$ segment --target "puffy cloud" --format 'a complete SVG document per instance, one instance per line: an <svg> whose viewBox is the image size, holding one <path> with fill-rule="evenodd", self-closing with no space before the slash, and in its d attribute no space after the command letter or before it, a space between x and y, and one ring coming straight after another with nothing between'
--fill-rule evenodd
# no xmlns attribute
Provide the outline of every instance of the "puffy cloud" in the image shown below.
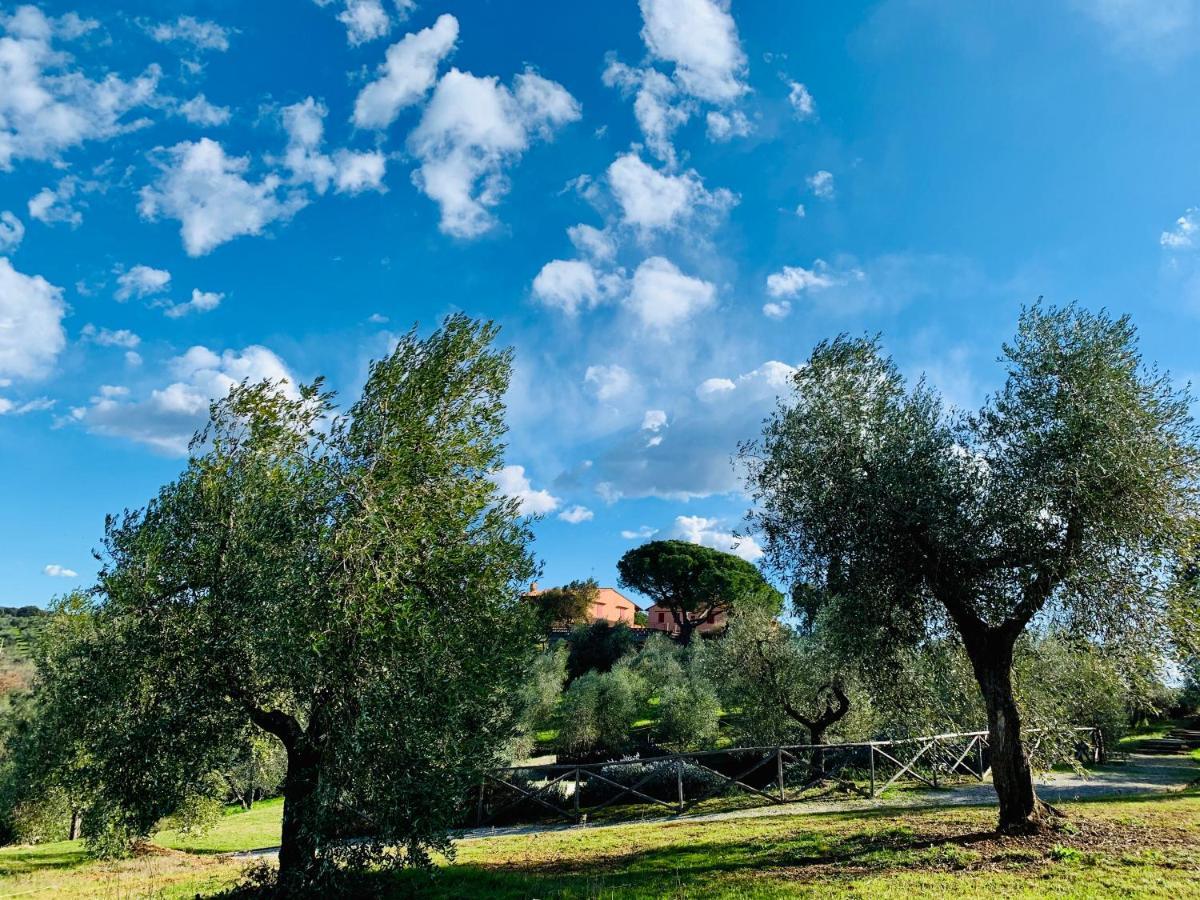
<svg viewBox="0 0 1200 900"><path fill-rule="evenodd" d="M573 505L559 513L558 518L572 525L579 524L594 519L594 513L586 507L581 505Z"/></svg>
<svg viewBox="0 0 1200 900"><path fill-rule="evenodd" d="M139 264L117 276L118 287L114 297L121 303L133 298L141 299L165 292L170 285L171 275L169 271L154 268Z"/></svg>
<svg viewBox="0 0 1200 900"><path fill-rule="evenodd" d="M124 121L126 114L153 99L160 72L156 66L148 67L142 75L128 82L111 73L98 82L90 79L79 70L71 67L72 57L53 48L53 37L73 38L88 29L80 18L49 19L34 6L21 6L8 18L0 17L0 24L6 33L0 39L0 170L8 171L18 159L56 160L61 152L91 140L103 140L146 124L144 120Z"/></svg>
<svg viewBox="0 0 1200 900"><path fill-rule="evenodd" d="M523 466L517 465L508 465L499 470L493 479L499 492L504 495L518 500L520 504L519 510L522 515L539 515L551 512L559 506L560 500L545 490L534 490Z"/></svg>
<svg viewBox="0 0 1200 900"><path fill-rule="evenodd" d="M204 126L213 127L227 124L231 117L231 111L229 107L220 107L210 103L202 92L179 106L178 111L189 123Z"/></svg>
<svg viewBox="0 0 1200 900"><path fill-rule="evenodd" d="M223 52L229 49L229 40L232 30L212 21L198 19L192 16L179 16L175 21L145 25L147 32L152 39L160 43L170 43L177 42L189 44L196 49Z"/></svg>
<svg viewBox="0 0 1200 900"><path fill-rule="evenodd" d="M792 80L789 84L789 91L788 100L797 117L802 120L812 118L815 114L815 101L805 85Z"/></svg>
<svg viewBox="0 0 1200 900"><path fill-rule="evenodd" d="M1160 242L1163 247L1174 250L1192 247L1200 234L1200 208L1190 208L1176 221L1174 229L1161 233Z"/></svg>
<svg viewBox="0 0 1200 900"><path fill-rule="evenodd" d="M71 569L58 564L49 564L43 567L43 574L50 577L73 578L78 578L78 573Z"/></svg>
<svg viewBox="0 0 1200 900"><path fill-rule="evenodd" d="M600 301L601 292L596 273L591 264L580 260L553 260L544 266L533 281L533 293L543 304L561 310L568 315L575 316L581 309L590 308Z"/></svg>
<svg viewBox="0 0 1200 900"><path fill-rule="evenodd" d="M689 120L695 105L681 96L676 84L667 76L652 68L634 68L613 59L603 72L603 81L607 86L619 88L625 96L635 95L634 108L635 116L650 151L662 161L674 165L676 157L672 141L673 133Z"/></svg>
<svg viewBox="0 0 1200 900"><path fill-rule="evenodd" d="M534 138L550 139L557 128L581 117L579 103L560 85L528 70L514 77L512 90L493 77L478 77L453 68L440 79L418 125L409 138L409 147L421 163L413 175L414 184L441 207L440 230L455 237L477 237L495 224L490 211L508 191L504 168L518 160Z"/></svg>
<svg viewBox="0 0 1200 900"><path fill-rule="evenodd" d="M628 393L634 386L634 379L630 372L620 365L614 364L590 365L585 372L585 384L592 386L596 396L602 402L614 400Z"/></svg>
<svg viewBox="0 0 1200 900"><path fill-rule="evenodd" d="M710 378L703 381L697 389L697 396L704 400L727 399L735 397L738 403L751 404L758 403L765 399L773 399L789 387L797 371L795 367L779 361L772 360L745 374L738 376L736 380L725 378Z"/></svg>
<svg viewBox="0 0 1200 900"><path fill-rule="evenodd" d="M30 217L47 225L63 223L76 227L83 222L83 214L73 203L75 196L80 187L80 180L74 176L64 176L54 188L48 187L41 190L28 201L27 207Z"/></svg>
<svg viewBox="0 0 1200 900"><path fill-rule="evenodd" d="M823 200L831 200L835 195L835 183L834 176L829 172L825 170L821 170L808 177L806 182L814 195Z"/></svg>
<svg viewBox="0 0 1200 900"><path fill-rule="evenodd" d="M172 304L166 307L164 313L168 318L179 318L194 312L199 313L208 312L215 309L219 306L225 295L222 293L202 291L198 289L193 289L190 300L184 303Z"/></svg>
<svg viewBox="0 0 1200 900"><path fill-rule="evenodd" d="M189 441L206 416L210 402L225 396L231 387L244 380L282 382L290 396L296 396L295 380L281 359L263 346L250 346L241 351L227 350L219 354L202 346L195 346L170 363L170 372L175 380L141 399L130 399L128 389L105 386L86 405L72 410L71 417L93 433L126 439L145 444L163 453L178 455L186 453Z"/></svg>
<svg viewBox="0 0 1200 900"><path fill-rule="evenodd" d="M618 157L609 167L607 177L614 196L621 208L623 223L642 230L669 229L689 220L702 210L723 211L734 204L734 196L724 189L711 193L704 188L702 180L693 170L677 175L666 174L645 163L636 153L628 153Z"/></svg>
<svg viewBox="0 0 1200 900"><path fill-rule="evenodd" d="M712 306L715 301L715 288L711 283L684 274L670 261L662 257L650 257L639 265L633 276L631 289L626 304L646 328L663 333L685 322L698 313Z"/></svg>
<svg viewBox="0 0 1200 900"><path fill-rule="evenodd" d="M718 396L736 389L736 383L730 379L718 377L705 379L696 389L697 396L703 399Z"/></svg>
<svg viewBox="0 0 1200 900"><path fill-rule="evenodd" d="M682 88L695 97L719 105L734 102L748 90L744 82L746 58L739 41L736 26L729 10L729 0L639 0L644 23L641 35L648 50L655 58L674 64L676 80Z"/></svg>
<svg viewBox="0 0 1200 900"><path fill-rule="evenodd" d="M391 30L391 21L380 0L346 0L345 7L337 18L346 26L348 43L355 46L384 36Z"/></svg>
<svg viewBox="0 0 1200 900"><path fill-rule="evenodd" d="M416 104L428 93L436 79L438 65L453 49L458 37L459 27L454 15L442 14L433 26L407 35L388 49L384 63L379 69L377 78L363 87L356 100L353 121L360 128L385 128L395 120L401 109Z"/></svg>
<svg viewBox="0 0 1200 900"><path fill-rule="evenodd" d="M280 198L281 180L276 174L268 174L258 183L246 180L249 158L227 156L221 144L208 138L195 142L182 142L165 151L165 158L159 160L160 175L154 184L142 188L139 209L143 217L152 220L162 217L179 220L185 249L190 256L202 256L222 244L242 235L258 235L270 222L288 219L308 202L296 193Z"/></svg>
<svg viewBox="0 0 1200 900"><path fill-rule="evenodd" d="M30 276L17 272L7 258L0 257L0 379L22 378L29 379L45 376L67 342L62 322L66 309L62 296L62 289L51 284L40 276Z"/></svg>
<svg viewBox="0 0 1200 900"><path fill-rule="evenodd" d="M645 411L641 428L645 431L657 432L666 426L667 422L667 415L665 411L656 409L651 409Z"/></svg>
<svg viewBox="0 0 1200 900"><path fill-rule="evenodd" d="M337 192L355 194L370 189L382 191L387 162L382 153L374 152L363 153L339 150L332 157L321 151L327 107L308 96L304 101L283 108L280 115L289 140L282 163L291 170L293 182L299 184L311 184L318 194L324 194L332 184Z"/></svg>
<svg viewBox="0 0 1200 900"><path fill-rule="evenodd" d="M132 350L140 345L141 340L138 335L128 329L111 330L107 328L98 328L94 325L89 323L82 329L81 334L84 339L101 346L112 347L118 347Z"/></svg>
<svg viewBox="0 0 1200 900"><path fill-rule="evenodd" d="M604 262L611 261L616 255L616 243L607 229L603 230L583 223L568 228L568 235L573 244L580 253L598 262Z"/></svg>
<svg viewBox="0 0 1200 900"><path fill-rule="evenodd" d="M23 240L25 233L25 226L18 217L10 211L2 211L0 215L0 253L4 253L12 250L19 246Z"/></svg>
<svg viewBox="0 0 1200 900"><path fill-rule="evenodd" d="M716 111L709 112L706 117L707 131L710 138L716 141L724 141L748 135L751 130L751 125L747 117L739 109L727 114Z"/></svg>
<svg viewBox="0 0 1200 900"><path fill-rule="evenodd" d="M729 531L722 530L718 519L695 516L677 516L670 532L670 537L734 554L749 562L755 562L763 556L763 551L752 537L735 535Z"/></svg>
<svg viewBox="0 0 1200 900"><path fill-rule="evenodd" d="M785 266L779 271L768 275L766 282L767 293L774 298L794 298L804 292L817 292L866 280L866 274L862 269L855 267L843 269L835 269L823 260L816 259L811 269L795 266ZM778 304L785 313L790 310L790 304ZM771 314L764 306L764 313Z"/></svg>

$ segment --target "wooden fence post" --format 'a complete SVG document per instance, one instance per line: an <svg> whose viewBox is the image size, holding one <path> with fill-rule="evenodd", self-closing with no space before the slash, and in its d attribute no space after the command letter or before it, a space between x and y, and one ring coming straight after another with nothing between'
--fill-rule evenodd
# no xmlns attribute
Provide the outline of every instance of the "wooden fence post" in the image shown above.
<svg viewBox="0 0 1200 900"><path fill-rule="evenodd" d="M576 765L575 772L574 807L574 813L577 824L580 816L580 767Z"/></svg>
<svg viewBox="0 0 1200 900"><path fill-rule="evenodd" d="M486 777L480 779L479 796L477 806L476 825L480 827L483 823L484 809L484 797L486 781Z"/></svg>
<svg viewBox="0 0 1200 900"><path fill-rule="evenodd" d="M984 764L984 741L982 737L977 737L977 743L979 766L979 779L982 783L985 773Z"/></svg>
<svg viewBox="0 0 1200 900"><path fill-rule="evenodd" d="M875 747L873 742L868 744L869 752L870 786L870 795L872 799L875 798Z"/></svg>
<svg viewBox="0 0 1200 900"><path fill-rule="evenodd" d="M677 757L676 763L677 796L678 798L679 812L683 811L685 806L684 797L684 791L682 773L682 758Z"/></svg>
<svg viewBox="0 0 1200 900"><path fill-rule="evenodd" d="M784 772L784 764L783 760L782 747L777 747L776 755L777 765L777 777L780 803L785 802L786 798Z"/></svg>

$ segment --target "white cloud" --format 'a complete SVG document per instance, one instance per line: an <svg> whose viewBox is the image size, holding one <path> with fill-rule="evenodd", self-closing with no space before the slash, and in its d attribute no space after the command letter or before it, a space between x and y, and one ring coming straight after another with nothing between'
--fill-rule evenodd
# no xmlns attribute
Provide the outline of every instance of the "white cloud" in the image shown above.
<svg viewBox="0 0 1200 900"><path fill-rule="evenodd" d="M592 386L596 396L602 402L614 400L626 394L631 390L635 383L633 377L628 370L618 364L591 365L586 369L584 383Z"/></svg>
<svg viewBox="0 0 1200 900"><path fill-rule="evenodd" d="M795 215L799 218L806 218L806 209L804 204L800 202L796 207L794 211Z"/></svg>
<svg viewBox="0 0 1200 900"><path fill-rule="evenodd" d="M82 212L74 205L73 200L80 187L80 180L74 176L64 176L54 188L45 187L28 201L27 207L30 217L47 225L65 223L75 227L79 226L83 220Z"/></svg>
<svg viewBox="0 0 1200 900"><path fill-rule="evenodd" d="M231 117L231 111L229 107L220 107L210 103L202 92L179 106L179 113L190 123L203 126L213 127L227 124Z"/></svg>
<svg viewBox="0 0 1200 900"><path fill-rule="evenodd" d="M545 490L534 490L523 466L517 465L507 465L496 473L494 480L498 490L503 495L517 499L520 504L519 510L522 515L542 515L553 511L559 506L560 500Z"/></svg>
<svg viewBox="0 0 1200 900"><path fill-rule="evenodd" d="M745 83L746 59L738 38L736 26L729 10L729 0L639 0L644 23L641 36L653 57L675 64L675 79L683 89L693 96L718 105L728 104L740 98L747 90Z"/></svg>
<svg viewBox="0 0 1200 900"><path fill-rule="evenodd" d="M715 288L711 283L684 274L670 261L662 257L650 257L639 265L633 276L631 290L626 302L628 307L646 328L663 333L682 324L700 312L712 306L715 301Z"/></svg>
<svg viewBox="0 0 1200 900"><path fill-rule="evenodd" d="M536 136L548 141L556 129L581 117L579 103L560 85L528 70L516 76L511 90L493 77L478 77L452 68L438 83L419 124L409 138L409 147L421 163L413 175L414 184L441 207L440 230L455 237L477 237L495 224L490 211L508 191L504 169L517 161Z"/></svg>
<svg viewBox="0 0 1200 900"><path fill-rule="evenodd" d="M805 84L793 81L789 84L789 93L788 100L797 117L802 120L809 119L815 115L815 101Z"/></svg>
<svg viewBox="0 0 1200 900"><path fill-rule="evenodd" d="M734 554L749 562L755 562L763 556L763 551L751 536L735 536L732 532L721 530L719 519L696 516L677 516L670 533L670 537Z"/></svg>
<svg viewBox="0 0 1200 900"><path fill-rule="evenodd" d="M578 251L583 254L598 262L604 262L611 261L616 256L616 244L612 236L607 230L598 229L590 225L580 223L568 229L568 236Z"/></svg>
<svg viewBox="0 0 1200 900"><path fill-rule="evenodd" d="M70 569L58 564L49 564L43 567L43 574L50 577L73 578L78 578L78 573Z"/></svg>
<svg viewBox="0 0 1200 900"><path fill-rule="evenodd" d="M1153 63L1168 62L1195 46L1195 40L1200 29L1200 3L1195 0L1075 0L1073 4L1106 30L1115 48L1120 51L1146 57Z"/></svg>
<svg viewBox="0 0 1200 900"><path fill-rule="evenodd" d="M596 273L591 264L580 260L554 260L545 264L533 281L533 293L541 302L550 307L559 309L569 316L574 316L582 309L592 308L600 301L601 292Z"/></svg>
<svg viewBox="0 0 1200 900"><path fill-rule="evenodd" d="M559 513L558 518L572 525L579 524L593 519L594 515L593 511L582 505L573 505Z"/></svg>
<svg viewBox="0 0 1200 900"><path fill-rule="evenodd" d="M385 36L391 30L391 21L380 0L346 0L344 8L337 18L346 26L348 43L354 46Z"/></svg>
<svg viewBox="0 0 1200 900"><path fill-rule="evenodd" d="M164 313L168 318L179 318L194 312L201 313L212 311L219 306L225 295L222 293L201 291L193 288L190 300L184 303L172 304L165 308Z"/></svg>
<svg viewBox="0 0 1200 900"><path fill-rule="evenodd" d="M711 139L717 141L726 141L736 137L742 137L748 135L751 131L751 125L747 117L739 109L727 114L723 112L711 111L706 115L707 133Z"/></svg>
<svg viewBox="0 0 1200 900"><path fill-rule="evenodd" d="M138 335L128 329L111 330L107 328L97 328L94 324L86 324L80 333L82 337L100 346L117 347L132 349L140 345L141 340Z"/></svg>
<svg viewBox="0 0 1200 900"><path fill-rule="evenodd" d="M128 399L128 389L103 386L86 406L74 408L70 417L93 433L123 438L148 445L164 453L182 455L195 431L203 422L211 401L225 396L231 387L244 380L285 382L284 389L290 396L296 396L296 381L280 358L263 346L250 346L241 351L227 350L218 354L202 346L195 346L170 363L170 372L175 380L141 399Z"/></svg>
<svg viewBox="0 0 1200 900"><path fill-rule="evenodd" d="M607 177L614 196L621 208L623 223L647 231L672 228L689 220L702 210L724 211L734 204L736 198L728 191L723 189L710 193L704 188L702 180L693 170L677 175L665 174L648 165L635 153L627 153L617 158L609 167Z"/></svg>
<svg viewBox="0 0 1200 900"><path fill-rule="evenodd" d="M835 195L835 183L834 176L829 172L825 170L821 170L808 177L806 181L813 194L819 198L825 200L831 200Z"/></svg>
<svg viewBox="0 0 1200 900"><path fill-rule="evenodd" d="M160 73L157 66L148 67L143 74L128 82L111 73L98 82L90 79L80 70L72 67L72 56L54 49L52 42L55 36L71 39L88 30L87 23L77 17L47 18L36 6L19 6L12 16L0 18L5 34L0 40L0 170L11 170L13 162L21 159L56 160L62 151L92 140L104 140L146 124L144 120L123 121L127 113L153 99Z"/></svg>
<svg viewBox="0 0 1200 900"><path fill-rule="evenodd" d="M702 399L706 399L730 392L736 389L736 384L728 378L713 377L705 380L697 387L696 394Z"/></svg>
<svg viewBox="0 0 1200 900"><path fill-rule="evenodd" d="M34 412L47 410L55 406L55 401L44 397L18 404L4 397L0 397L0 415L22 416Z"/></svg>
<svg viewBox="0 0 1200 900"><path fill-rule="evenodd" d="M140 299L165 292L169 287L171 279L171 272L139 264L117 276L118 288L114 296L120 303L136 297Z"/></svg>
<svg viewBox="0 0 1200 900"><path fill-rule="evenodd" d="M363 88L356 99L353 121L360 128L385 128L393 122L401 109L416 104L428 93L436 79L438 65L453 49L458 37L459 27L454 15L442 14L430 28L409 34L388 48L384 64L379 67L378 77Z"/></svg>
<svg viewBox="0 0 1200 900"><path fill-rule="evenodd" d="M655 529L648 526L642 526L635 530L623 530L619 533L623 539L630 540L646 540L658 533L658 529Z"/></svg>
<svg viewBox="0 0 1200 900"><path fill-rule="evenodd" d="M162 217L179 220L185 249L190 256L202 256L222 244L242 235L258 235L272 221L288 219L307 203L306 198L295 194L280 198L281 179L270 173L257 183L246 180L249 158L228 157L220 143L207 138L194 142L182 142L165 151L165 158L158 161L160 174L155 184L142 189L139 209L143 217L152 220Z"/></svg>
<svg viewBox="0 0 1200 900"><path fill-rule="evenodd" d="M327 107L308 96L304 101L283 108L280 115L289 139L282 163L291 170L293 184L310 184L318 194L325 194L332 184L337 193L356 194L366 190L384 191L383 179L386 173L386 159L381 152L357 152L341 149L330 156L323 152L324 119L328 112Z"/></svg>
<svg viewBox="0 0 1200 900"><path fill-rule="evenodd" d="M62 322L66 309L62 296L62 289L51 284L40 276L27 276L15 270L8 258L0 257L0 378L37 378L46 374L65 345L66 340Z"/></svg>
<svg viewBox="0 0 1200 900"><path fill-rule="evenodd" d="M1160 242L1162 246L1172 250L1192 247L1200 234L1200 208L1189 208L1185 214L1177 219L1174 229L1161 234Z"/></svg>
<svg viewBox="0 0 1200 900"><path fill-rule="evenodd" d="M787 318L790 314L792 309L790 300L783 300L781 301L773 301L765 303L762 308L762 312L769 318L777 320L781 320Z"/></svg>
<svg viewBox="0 0 1200 900"><path fill-rule="evenodd" d="M603 81L606 86L619 88L624 96L635 94L634 113L649 150L662 161L674 165L676 158L672 140L673 133L688 121L694 109L694 104L680 95L677 85L667 76L652 68L634 68L613 59L603 72Z"/></svg>
<svg viewBox="0 0 1200 900"><path fill-rule="evenodd" d="M173 22L163 22L146 26L147 32L152 39L160 43L180 42L189 44L198 50L208 50L223 52L228 50L231 30L215 22L184 15L179 17Z"/></svg>
<svg viewBox="0 0 1200 900"><path fill-rule="evenodd" d="M767 293L774 298L794 298L803 292L817 292L866 280L866 273L858 267L835 269L823 260L816 259L811 269L795 266L785 266L779 271L768 275L766 282Z"/></svg>
<svg viewBox="0 0 1200 900"><path fill-rule="evenodd" d="M641 428L645 431L657 432L667 425L667 413L663 410L651 409L645 411Z"/></svg>
<svg viewBox="0 0 1200 900"><path fill-rule="evenodd" d="M23 240L25 233L25 226L15 214L7 210L0 213L0 253L5 253L18 247Z"/></svg>

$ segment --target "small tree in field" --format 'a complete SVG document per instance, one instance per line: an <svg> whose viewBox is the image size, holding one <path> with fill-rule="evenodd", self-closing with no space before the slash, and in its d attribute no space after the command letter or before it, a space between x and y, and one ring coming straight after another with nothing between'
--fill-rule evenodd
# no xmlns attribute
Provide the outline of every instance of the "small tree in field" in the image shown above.
<svg viewBox="0 0 1200 900"><path fill-rule="evenodd" d="M977 414L953 419L923 381L910 389L875 341L842 338L820 345L795 377L794 392L766 423L761 439L742 448L757 506L752 518L774 566L797 581L815 585L828 607L825 618L841 627L905 642L946 620L959 632L986 706L1000 829L1015 831L1039 828L1048 810L1036 797L1012 683L1013 647L1035 616L1108 643L1119 637L1143 655L1156 656L1166 647L1172 577L1188 522L1197 509L1197 454L1187 398L1163 375L1143 365L1129 319L1038 305L1022 314L1016 339L1003 350L1008 380Z"/></svg>
<svg viewBox="0 0 1200 900"><path fill-rule="evenodd" d="M592 608L598 594L599 586L594 579L572 581L565 586L550 588L532 595L530 599L537 611L539 623L544 630L569 628L590 622Z"/></svg>
<svg viewBox="0 0 1200 900"><path fill-rule="evenodd" d="M511 354L491 348L496 328L455 315L427 340L408 333L389 356L373 364L359 401L340 417L318 385L291 392L276 384L241 385L215 405L184 472L143 509L109 519L101 575L91 604L89 628L61 646L43 673L50 695L79 726L96 823L131 838L147 834L161 816L177 811L237 749L250 725L280 741L287 756L279 872L281 889L311 892L335 866L426 864L430 849L451 850L447 836L470 784L497 758L512 729L514 689L532 650L532 619L521 593L535 569L526 547L531 535L514 499L498 496L492 478L502 462L503 396L509 380Z"/></svg>
<svg viewBox="0 0 1200 900"><path fill-rule="evenodd" d="M730 612L737 606L765 608L774 613L779 611L783 600L778 593L763 577L756 567L735 555L681 540L650 541L627 552L618 562L619 582L621 586L640 592L670 612L677 629L677 640L684 645L690 643L694 631L713 615Z"/></svg>

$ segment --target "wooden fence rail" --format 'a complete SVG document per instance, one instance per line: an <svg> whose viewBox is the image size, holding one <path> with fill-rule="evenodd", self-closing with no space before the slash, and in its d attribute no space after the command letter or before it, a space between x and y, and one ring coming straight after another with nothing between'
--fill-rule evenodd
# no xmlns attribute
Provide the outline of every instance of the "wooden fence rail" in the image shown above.
<svg viewBox="0 0 1200 900"><path fill-rule="evenodd" d="M746 794L762 804L777 804L824 798L835 792L872 799L899 782L919 783L935 789L950 781L966 778L983 781L990 767L987 731L977 731L888 740L819 745L802 744L701 751L589 764L533 764L490 771L480 782L475 800L475 825L528 820L528 813L537 811L575 824L618 803L637 803L673 814L683 813L705 801L730 792ZM1079 727L1070 730L1076 735L1076 753L1098 763L1104 760L1103 736L1097 728ZM1043 735L1031 730L1035 747Z"/></svg>

